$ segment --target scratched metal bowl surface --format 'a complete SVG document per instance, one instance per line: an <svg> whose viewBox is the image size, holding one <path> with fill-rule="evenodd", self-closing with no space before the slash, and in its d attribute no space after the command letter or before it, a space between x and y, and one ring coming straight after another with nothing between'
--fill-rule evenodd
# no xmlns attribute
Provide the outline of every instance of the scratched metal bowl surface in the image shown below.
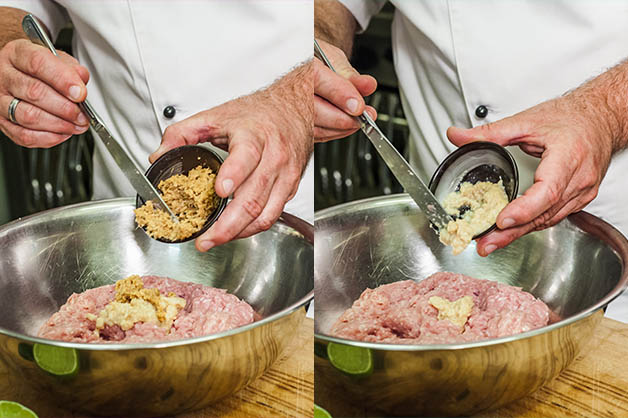
<svg viewBox="0 0 628 418"><path fill-rule="evenodd" d="M348 203L318 212L315 221L315 283L316 305L315 330L315 377L317 394L342 393L345 401L379 411L384 415L425 416L453 416L468 415L496 408L531 393L558 375L588 343L595 327L603 317L602 309L628 286L628 272L625 267L628 256L628 241L616 230L598 218L583 212L575 214L552 228L530 234L485 258L478 256L473 245L458 256L453 256L450 248L441 245L426 219L407 195L403 194ZM438 271L450 271L518 286L545 301L561 320L540 329L508 337L471 343L442 345L398 345L360 342L331 337L328 332L337 319L365 289L396 281L410 279L419 281ZM359 375L349 375L333 365L326 354L329 343L349 345L362 356L372 358L373 371Z"/></svg>
<svg viewBox="0 0 628 418"><path fill-rule="evenodd" d="M205 254L197 252L193 242L181 244L165 244L151 239L134 225L134 199L114 199L85 203L47 211L0 227L0 360L9 372L9 378L26 382L42 395L69 409L105 416L155 416L172 415L204 407L240 389L258 377L270 367L293 337L305 314L304 306L313 298L313 226L288 214L266 232L216 248ZM35 337L41 324L61 306L72 293L111 283L130 274L156 275L223 288L248 302L263 316L262 320L233 330L209 336L164 343L130 344L83 344L56 342ZM78 371L70 376L59 376L43 370L32 357L35 344L48 344L63 350L74 350L78 356Z"/></svg>

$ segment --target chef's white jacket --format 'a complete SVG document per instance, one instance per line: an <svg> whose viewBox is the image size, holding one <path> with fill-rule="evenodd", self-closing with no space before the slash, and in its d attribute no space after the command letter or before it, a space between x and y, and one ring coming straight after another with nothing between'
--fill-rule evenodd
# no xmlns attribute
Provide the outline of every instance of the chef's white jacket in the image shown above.
<svg viewBox="0 0 628 418"><path fill-rule="evenodd" d="M456 148L445 138L448 126L470 127L496 121L563 94L618 63L628 56L628 1L610 0L391 0L396 8L392 28L393 56L404 108L411 132L411 162L425 180L429 179L440 161ZM628 236L628 195L625 191L628 168L628 152L622 152L614 156L597 198L585 209L607 221ZM366 28L372 16L383 7L385 0L339 0L351 11L362 29ZM521 171L521 193L531 185L538 160L524 154L517 147L510 147ZM607 314L628 323L628 295L624 294L618 301L610 305ZM476 116L476 108L485 105L489 112L485 118Z"/></svg>
<svg viewBox="0 0 628 418"><path fill-rule="evenodd" d="M267 86L312 56L313 22L313 0L176 0L118 0L96 1L74 0L0 0L0 5L19 8L32 13L43 21L54 37L70 19L75 29L73 48L75 57L90 70L91 78L88 84L88 98L114 135L144 169L149 165L148 156L158 148L163 132L167 127L192 115ZM94 199L135 195L134 191L100 141L96 139L94 162ZM313 222L313 170L311 160L295 197L284 210ZM164 108L172 105L177 113L170 119L164 116Z"/></svg>

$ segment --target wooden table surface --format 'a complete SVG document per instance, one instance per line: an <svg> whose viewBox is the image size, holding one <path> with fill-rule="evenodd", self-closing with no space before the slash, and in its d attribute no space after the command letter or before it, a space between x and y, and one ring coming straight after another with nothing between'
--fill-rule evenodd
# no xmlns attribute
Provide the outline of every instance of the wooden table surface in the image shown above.
<svg viewBox="0 0 628 418"><path fill-rule="evenodd" d="M628 418L628 324L604 318L595 331L590 343L569 367L554 380L531 395L497 410L482 414L476 417L489 418L528 418L605 417ZM377 415L363 407L341 403L342 396L326 393L318 388L316 396L316 403L327 409L336 418L373 416Z"/></svg>
<svg viewBox="0 0 628 418"><path fill-rule="evenodd" d="M278 417L311 417L313 413L314 385L313 360L313 319L305 318L293 343L273 367L261 377L245 388L207 409L177 416L177 418L201 418L218 417L241 418ZM36 412L40 418L83 418L86 416L61 409L55 405L43 403L33 391L24 385L7 378L6 372L0 361L0 399L17 401L27 406Z"/></svg>

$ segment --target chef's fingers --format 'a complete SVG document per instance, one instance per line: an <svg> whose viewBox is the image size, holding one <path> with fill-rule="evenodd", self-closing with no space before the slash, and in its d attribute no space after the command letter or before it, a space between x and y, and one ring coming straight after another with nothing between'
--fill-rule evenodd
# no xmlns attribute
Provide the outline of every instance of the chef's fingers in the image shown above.
<svg viewBox="0 0 628 418"><path fill-rule="evenodd" d="M349 115L326 100L318 96L314 96L314 109L315 117L314 124L318 127L339 130L351 130L353 131L359 128L360 122L353 116ZM371 106L367 105L365 109L366 111L373 120L377 120L377 111Z"/></svg>
<svg viewBox="0 0 628 418"><path fill-rule="evenodd" d="M243 133L238 138L234 138L229 146L229 155L221 166L217 175L215 189L217 194L222 197L227 197L242 185L260 164L262 157L263 149L263 145L254 139L251 134Z"/></svg>
<svg viewBox="0 0 628 418"><path fill-rule="evenodd" d="M317 143L321 143L326 142L337 139L344 138L348 137L357 131L357 128L352 130L337 130L325 128L314 127L314 141Z"/></svg>
<svg viewBox="0 0 628 418"><path fill-rule="evenodd" d="M314 122L315 126L340 130L356 130L361 126L355 117L348 114L328 101L318 96L314 96L314 110L315 118Z"/></svg>
<svg viewBox="0 0 628 418"><path fill-rule="evenodd" d="M566 157L560 149L553 149L545 152L535 173L533 185L522 195L507 205L500 213L497 218L497 226L502 229L523 225L541 217L551 207L559 204L575 172L574 161Z"/></svg>
<svg viewBox="0 0 628 418"><path fill-rule="evenodd" d="M504 229L499 229L481 238L477 242L477 251L479 255L486 256L499 248L503 248L524 235L533 231L538 231L553 226L570 214L581 210L584 206L582 202L578 199L572 199L562 207L552 208L553 210L544 215L539 219L520 226Z"/></svg>
<svg viewBox="0 0 628 418"><path fill-rule="evenodd" d="M377 82L375 78L369 75L363 74L358 75L350 77L349 79L352 83L355 86L362 96L369 96L374 93L377 87Z"/></svg>
<svg viewBox="0 0 628 418"><path fill-rule="evenodd" d="M538 145L534 144L519 144L519 148L526 153L532 156L537 158L541 158L545 150L545 146Z"/></svg>
<svg viewBox="0 0 628 418"><path fill-rule="evenodd" d="M224 128L220 127L212 121L214 111L210 110L195 114L181 121L168 126L163 133L159 148L149 156L149 161L152 163L165 153L180 146L187 145L194 145L210 140L216 140L224 145L227 141L228 134Z"/></svg>
<svg viewBox="0 0 628 418"><path fill-rule="evenodd" d="M2 69L1 77L4 91L13 98L17 98L32 104L37 107L70 123L81 126L87 127L89 123L87 118L81 111L78 105L65 97L44 82L28 75L12 67L6 67ZM2 110L9 110L2 107Z"/></svg>
<svg viewBox="0 0 628 418"><path fill-rule="evenodd" d="M26 40L15 41L9 54L9 59L15 68L40 80L52 87L63 96L75 102L79 102L84 101L87 95L87 91L84 80L81 77L85 75L83 70L77 70L74 64L72 65L62 59L53 55L50 51L43 47Z"/></svg>
<svg viewBox="0 0 628 418"><path fill-rule="evenodd" d="M470 129L466 129L455 127L449 127L446 133L448 138L454 145L459 146L472 142L479 141L488 141L496 143L503 146L506 146L520 143L528 136L532 126L526 117L519 115L515 115L495 122L484 124Z"/></svg>
<svg viewBox="0 0 628 418"><path fill-rule="evenodd" d="M535 226L531 223L529 223L524 225L503 230L496 230L478 240L476 248L478 254L483 257L487 256L496 250L504 247L516 239L534 230Z"/></svg>
<svg viewBox="0 0 628 418"><path fill-rule="evenodd" d="M57 50L58 57L64 62L70 66L76 71L83 82L87 84L90 78L90 74L88 69L80 64L74 57L68 54L63 51Z"/></svg>
<svg viewBox="0 0 628 418"><path fill-rule="evenodd" d="M314 91L315 95L319 96L351 115L356 116L360 114L364 111L366 105L362 96L358 90L351 81L333 72L317 59L314 59Z"/></svg>
<svg viewBox="0 0 628 418"><path fill-rule="evenodd" d="M260 216L255 221L250 224L239 234L237 238L246 238L271 228L281 215L286 203L293 198L297 191L299 182L284 181L281 175L275 184L271 193L268 201Z"/></svg>
<svg viewBox="0 0 628 418"><path fill-rule="evenodd" d="M318 121L319 110L317 105L315 104L314 109L316 115L316 119L314 123L314 142L326 142L335 139L344 138L352 134L360 128L356 125L350 124L353 126L348 129L344 129L322 126L317 125L330 124L329 120ZM366 106L366 111L374 121L377 117L377 111L370 106ZM314 96L315 103L319 100L325 103L333 108L332 112L336 112L345 113L340 110L326 101L318 97ZM336 115L333 113L332 117ZM327 111L324 108L323 111ZM331 123L333 125L333 119Z"/></svg>
<svg viewBox="0 0 628 418"><path fill-rule="evenodd" d="M345 78L351 81L358 90L362 96L368 96L376 90L377 86L377 82L375 78L369 75L361 74L352 66L344 52L339 48L322 40L318 40L319 44L332 64L336 73ZM316 67L320 64L326 65L318 59L315 59L314 64Z"/></svg>
<svg viewBox="0 0 628 418"><path fill-rule="evenodd" d="M260 167L235 191L233 200L227 206L224 211L215 223L202 235L196 241L196 246L198 250L203 252L234 239L250 224L261 215L268 201L272 189L277 177L277 173L270 172L267 167Z"/></svg>
<svg viewBox="0 0 628 418"><path fill-rule="evenodd" d="M88 125L75 125L53 115L40 108L33 105L25 101L20 101L15 109L14 114L18 125L32 130L70 135L83 133L88 129ZM2 96L0 99L0 116L9 120L8 109L13 99L13 96Z"/></svg>
<svg viewBox="0 0 628 418"><path fill-rule="evenodd" d="M31 130L15 124L11 122L3 117L0 117L0 130L15 143L22 146L32 148L48 148L58 144L68 139L72 135L63 134L59 134L48 132Z"/></svg>
<svg viewBox="0 0 628 418"><path fill-rule="evenodd" d="M343 50L321 39L317 39L318 44L323 50L327 58L331 63L337 73L347 79L359 74L352 66ZM318 61L325 65L317 57L314 61Z"/></svg>

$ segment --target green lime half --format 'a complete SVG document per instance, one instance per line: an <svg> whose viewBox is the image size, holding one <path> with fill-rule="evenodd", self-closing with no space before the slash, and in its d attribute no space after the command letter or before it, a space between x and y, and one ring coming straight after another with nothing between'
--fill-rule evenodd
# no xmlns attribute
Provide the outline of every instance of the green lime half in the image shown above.
<svg viewBox="0 0 628 418"><path fill-rule="evenodd" d="M4 400L0 400L0 418L38 418L37 414L28 408L16 402Z"/></svg>
<svg viewBox="0 0 628 418"><path fill-rule="evenodd" d="M314 405L314 417L312 418L333 418L329 412L319 406L315 404Z"/></svg>
<svg viewBox="0 0 628 418"><path fill-rule="evenodd" d="M59 376L65 376L72 375L78 371L78 356L76 351L74 348L62 347L36 343L33 347L33 356L37 365L44 370L52 374Z"/></svg>
<svg viewBox="0 0 628 418"><path fill-rule="evenodd" d="M366 376L373 372L373 358L371 350L367 348L353 346L330 342L327 347L327 354L331 364L342 372L355 376Z"/></svg>

